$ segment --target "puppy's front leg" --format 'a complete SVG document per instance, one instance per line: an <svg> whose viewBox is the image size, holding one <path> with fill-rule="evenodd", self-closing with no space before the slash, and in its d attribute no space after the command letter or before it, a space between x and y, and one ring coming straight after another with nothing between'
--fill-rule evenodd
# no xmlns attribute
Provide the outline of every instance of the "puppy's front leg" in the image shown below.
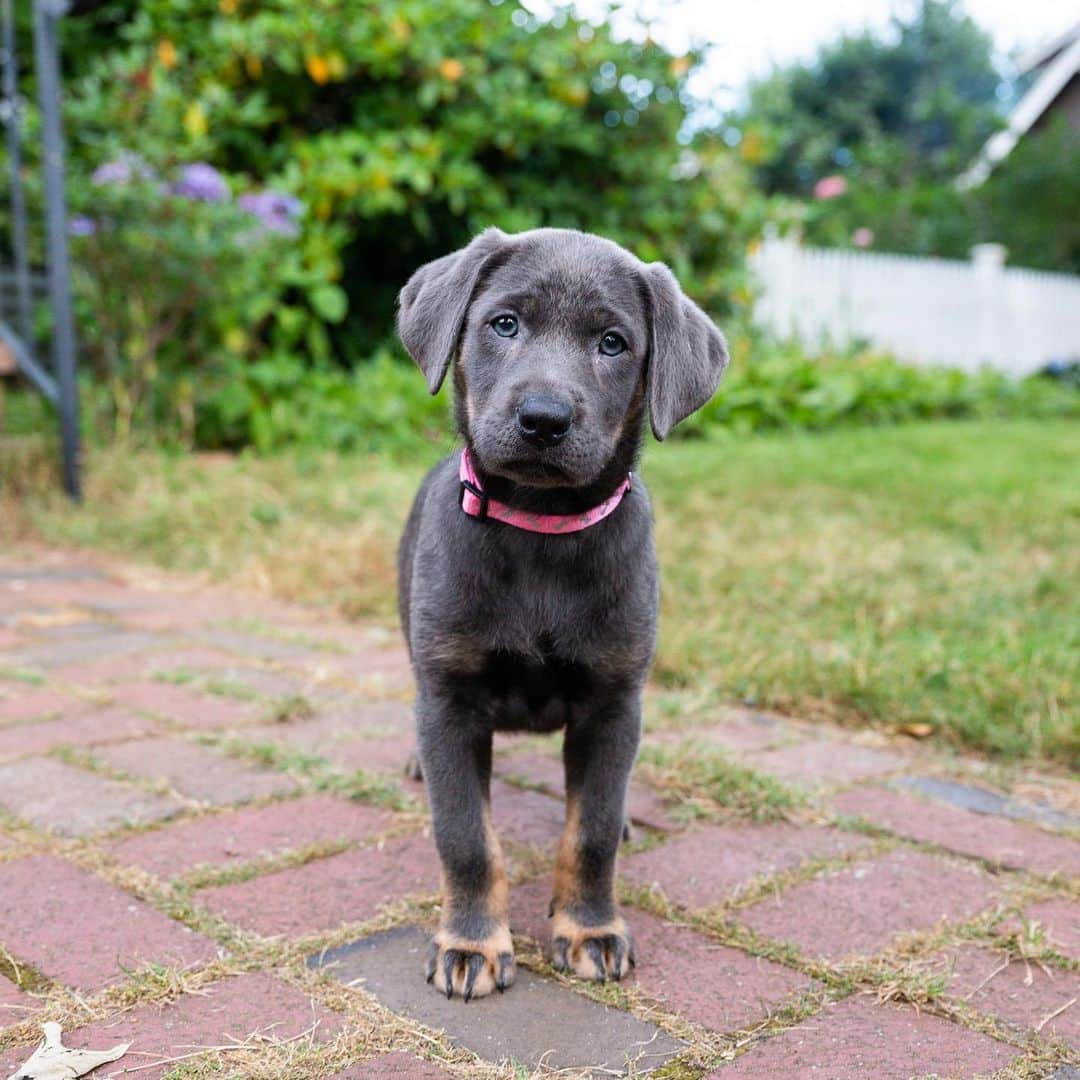
<svg viewBox="0 0 1080 1080"><path fill-rule="evenodd" d="M614 888L615 858L623 831L626 793L640 735L640 704L635 694L614 703L601 713L568 727L564 744L566 780L566 825L557 856L552 906L553 963L591 980L620 979L634 963L634 951L629 929L617 909Z"/></svg>
<svg viewBox="0 0 1080 1080"><path fill-rule="evenodd" d="M435 839L443 870L443 909L440 927L431 943L426 978L450 998L457 991L465 1001L507 988L514 979L514 959L508 921L508 887L499 843L492 827L490 811L491 733L454 707L450 700L420 699L417 708L420 758L432 812Z"/></svg>

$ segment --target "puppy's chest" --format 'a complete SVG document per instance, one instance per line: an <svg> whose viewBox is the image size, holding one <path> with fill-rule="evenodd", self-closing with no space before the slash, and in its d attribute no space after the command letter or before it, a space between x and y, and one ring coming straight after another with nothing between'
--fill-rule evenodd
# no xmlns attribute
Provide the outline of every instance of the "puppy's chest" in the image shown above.
<svg viewBox="0 0 1080 1080"><path fill-rule="evenodd" d="M577 710L589 707L598 691L598 679L588 665L551 656L526 655L494 649L485 654L479 671L468 680L473 702L487 712L493 727L503 730L553 731L569 724Z"/></svg>

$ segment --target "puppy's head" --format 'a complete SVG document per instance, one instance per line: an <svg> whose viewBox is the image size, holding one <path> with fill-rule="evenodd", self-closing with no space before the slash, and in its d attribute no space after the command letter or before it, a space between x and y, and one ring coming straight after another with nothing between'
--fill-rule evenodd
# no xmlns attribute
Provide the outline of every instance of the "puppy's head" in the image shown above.
<svg viewBox="0 0 1080 1080"><path fill-rule="evenodd" d="M459 423L485 471L534 487L583 487L595 480L628 436L635 438L646 400L655 437L662 440L674 425L707 402L714 392L728 360L723 335L694 303L685 297L671 272L662 263L645 264L609 240L571 230L540 229L513 236L490 228L459 251L419 268L399 295L398 329L402 342L425 374L432 394L437 392L454 360Z"/></svg>

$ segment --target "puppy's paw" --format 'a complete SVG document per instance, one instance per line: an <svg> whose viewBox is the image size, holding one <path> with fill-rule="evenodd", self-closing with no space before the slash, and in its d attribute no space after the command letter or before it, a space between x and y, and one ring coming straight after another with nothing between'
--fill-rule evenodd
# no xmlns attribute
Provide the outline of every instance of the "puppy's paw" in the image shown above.
<svg viewBox="0 0 1080 1080"><path fill-rule="evenodd" d="M427 980L450 999L456 991L466 1003L472 998L488 996L493 990L503 991L514 982L515 967L511 937L508 928L500 927L488 937L480 940L462 938L445 929L440 929L432 939L427 966Z"/></svg>
<svg viewBox="0 0 1080 1080"><path fill-rule="evenodd" d="M556 912L553 923L553 964L557 969L570 971L582 978L601 981L609 979L620 980L635 964L634 948L629 929L621 916L604 925L586 926L566 912Z"/></svg>

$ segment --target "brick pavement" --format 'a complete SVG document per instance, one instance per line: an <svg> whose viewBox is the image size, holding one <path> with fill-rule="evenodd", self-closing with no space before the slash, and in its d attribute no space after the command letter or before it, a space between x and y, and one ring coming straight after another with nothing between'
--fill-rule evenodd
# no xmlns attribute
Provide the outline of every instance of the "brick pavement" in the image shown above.
<svg viewBox="0 0 1080 1080"><path fill-rule="evenodd" d="M597 988L557 975L545 961L550 865L563 814L556 742L499 740L493 814L509 852L520 981L504 998L463 1004L438 998L420 975L426 930L437 916L438 870L419 785L401 775L410 740L408 660L392 632L335 621L326 614L141 571L136 580L83 559L41 552L0 558L0 1076L27 1057L45 1018L63 1022L69 1045L102 1047L133 1039L130 1054L100 1075L243 1075L297 1077L508 1077L518 1068L635 1068L687 1079L752 1077L1066 1076L1080 1061L1080 824L1064 809L1032 800L1039 778L1022 777L1027 800L989 785L977 763L942 757L919 745L806 725L732 706L680 719L648 706L646 735L660 745L692 737L743 766L770 774L799 793L785 820L750 822L718 808L700 820L639 777L630 807L637 829L620 865L620 884L641 964L624 984Z"/></svg>

